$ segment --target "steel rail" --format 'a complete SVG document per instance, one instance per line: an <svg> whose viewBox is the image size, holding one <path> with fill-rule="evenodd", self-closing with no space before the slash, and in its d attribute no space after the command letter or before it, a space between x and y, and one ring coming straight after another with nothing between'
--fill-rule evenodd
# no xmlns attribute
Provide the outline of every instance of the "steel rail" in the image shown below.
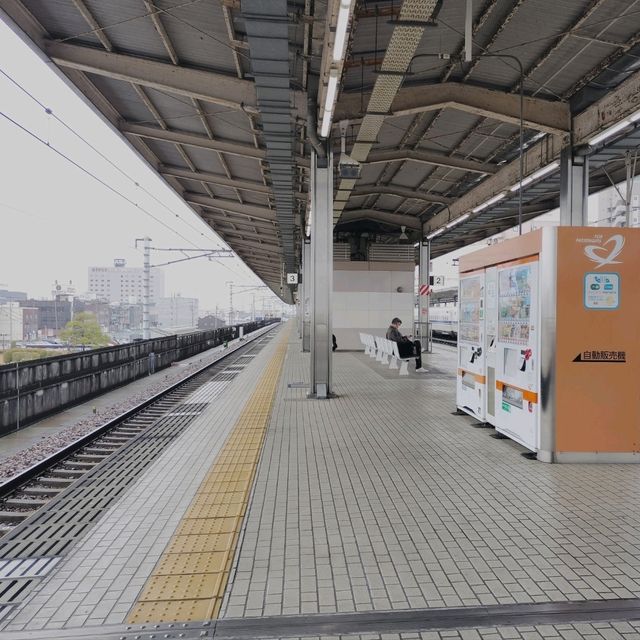
<svg viewBox="0 0 640 640"><path fill-rule="evenodd" d="M22 471L0 484L0 501L4 500L23 486L40 476L43 472L61 462L68 457L121 424L189 382L204 372L271 331L280 324L272 324L255 331L256 335L252 335L232 349L225 351L220 357L137 405L103 424L35 464Z"/></svg>

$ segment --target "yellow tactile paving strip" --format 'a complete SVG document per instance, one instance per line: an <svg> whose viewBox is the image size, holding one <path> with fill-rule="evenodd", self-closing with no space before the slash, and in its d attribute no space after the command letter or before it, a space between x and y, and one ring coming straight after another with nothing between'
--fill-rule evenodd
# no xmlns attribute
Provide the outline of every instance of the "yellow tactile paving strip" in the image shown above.
<svg viewBox="0 0 640 640"><path fill-rule="evenodd" d="M185 515L128 616L128 623L152 623L200 621L217 617L222 602L257 465L287 347L288 329L282 335L275 352L212 467L199 488Z"/></svg>

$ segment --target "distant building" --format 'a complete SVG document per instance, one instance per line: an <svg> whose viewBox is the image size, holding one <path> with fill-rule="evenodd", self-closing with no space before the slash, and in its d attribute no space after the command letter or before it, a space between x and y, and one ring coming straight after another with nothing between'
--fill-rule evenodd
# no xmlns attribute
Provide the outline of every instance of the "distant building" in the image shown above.
<svg viewBox="0 0 640 640"><path fill-rule="evenodd" d="M68 300L56 298L52 300L41 300L29 299L19 302L21 307L38 308L38 330L43 337L57 336L71 319L72 309L72 302Z"/></svg>
<svg viewBox="0 0 640 640"><path fill-rule="evenodd" d="M113 304L109 306L110 318L108 326L110 334L117 334L134 331L141 330L142 324L142 304Z"/></svg>
<svg viewBox="0 0 640 640"><path fill-rule="evenodd" d="M224 320L218 317L213 314L208 315L198 319L197 326L198 330L205 331L217 329L226 326L226 324Z"/></svg>
<svg viewBox="0 0 640 640"><path fill-rule="evenodd" d="M23 335L22 340L36 340L39 336L38 330L39 320L39 309L35 307L22 307L23 325L22 331Z"/></svg>
<svg viewBox="0 0 640 640"><path fill-rule="evenodd" d="M113 267L89 267L88 272L89 287L88 292L100 300L104 300L110 303L124 303L129 304L142 303L144 296L144 269L136 267L126 267L126 262L121 259L116 259ZM150 279L150 303L154 304L164 296L164 273L157 269L152 269Z"/></svg>
<svg viewBox="0 0 640 640"><path fill-rule="evenodd" d="M109 327L111 316L111 311L109 303L102 300L89 300L75 299L73 303L73 311L74 315L80 312L86 312L94 315L99 325L105 329Z"/></svg>
<svg viewBox="0 0 640 640"><path fill-rule="evenodd" d="M0 303L0 344L3 349L8 348L12 341L19 341L23 339L23 310L17 301Z"/></svg>
<svg viewBox="0 0 640 640"><path fill-rule="evenodd" d="M198 323L198 312L199 300L195 298L187 298L179 295L175 295L170 297L160 298L155 305L154 312L157 322L157 326L161 327L180 328L195 328Z"/></svg>
<svg viewBox="0 0 640 640"><path fill-rule="evenodd" d="M12 291L4 289L0 289L0 302L17 301L22 301L27 299L27 293L18 291Z"/></svg>

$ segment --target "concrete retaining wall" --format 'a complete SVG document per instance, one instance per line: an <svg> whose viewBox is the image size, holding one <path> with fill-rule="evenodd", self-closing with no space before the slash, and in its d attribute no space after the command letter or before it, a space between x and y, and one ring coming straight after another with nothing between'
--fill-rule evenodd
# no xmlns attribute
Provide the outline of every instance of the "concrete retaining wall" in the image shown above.
<svg viewBox="0 0 640 640"><path fill-rule="evenodd" d="M95 396L149 374L151 369L156 371L169 366L173 362L185 359L219 345L238 336L239 326L146 340L124 345L0 366L0 437L47 415ZM266 322L241 324L245 334L264 326Z"/></svg>

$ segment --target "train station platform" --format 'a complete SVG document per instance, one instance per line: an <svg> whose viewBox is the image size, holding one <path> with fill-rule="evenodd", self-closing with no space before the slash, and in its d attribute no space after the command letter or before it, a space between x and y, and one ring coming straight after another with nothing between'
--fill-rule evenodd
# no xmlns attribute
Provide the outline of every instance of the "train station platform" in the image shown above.
<svg viewBox="0 0 640 640"><path fill-rule="evenodd" d="M243 363L233 365L224 385L208 385L184 403L192 420L133 481L103 516L91 524L74 544L60 552L51 571L35 580L11 606L0 596L0 637L7 640L33 638L286 638L437 639L640 638L640 471L636 465L550 465L524 458L519 444L489 437L493 432L454 412L455 349L436 345L424 358L428 374L400 377L362 353L334 353L334 388L339 396L329 401L308 399L309 362L290 323L258 341ZM93 485L114 486L113 466L104 465L105 478ZM0 559L0 585L6 585L7 565ZM0 558L6 559L7 542L0 537Z"/></svg>

